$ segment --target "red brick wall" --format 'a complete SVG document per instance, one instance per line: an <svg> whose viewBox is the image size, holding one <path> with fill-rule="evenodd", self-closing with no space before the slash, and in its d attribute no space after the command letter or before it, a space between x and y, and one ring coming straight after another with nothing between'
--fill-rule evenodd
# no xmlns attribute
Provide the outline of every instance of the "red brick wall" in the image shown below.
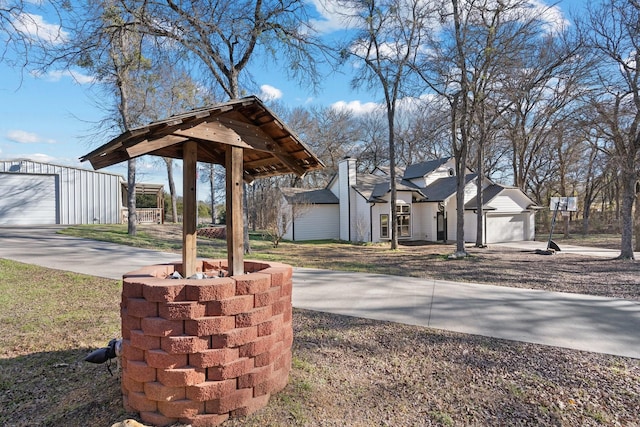
<svg viewBox="0 0 640 427"><path fill-rule="evenodd" d="M248 274L199 280L164 278L180 268L180 264L154 265L124 275L121 309L123 343L122 366L122 391L126 410L138 412L144 422L162 426L178 422L199 426L216 426L231 417L247 415L267 405L269 397L286 386L291 365L291 346L293 341L291 296L292 292L292 268L284 264L246 261L245 268ZM198 271L213 274L226 268L226 261L206 260L199 263Z"/></svg>

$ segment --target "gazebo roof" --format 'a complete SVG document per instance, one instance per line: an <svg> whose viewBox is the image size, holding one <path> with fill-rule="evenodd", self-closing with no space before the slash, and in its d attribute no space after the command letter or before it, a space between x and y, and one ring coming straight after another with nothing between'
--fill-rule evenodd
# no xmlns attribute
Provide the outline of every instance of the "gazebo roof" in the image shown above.
<svg viewBox="0 0 640 427"><path fill-rule="evenodd" d="M301 176L309 171L323 168L323 164L299 138L254 95L177 115L126 132L82 157L81 161L89 161L96 170L147 154L180 159L184 158L183 151L183 143L190 140L198 142L197 161L225 165L225 148L230 145L243 148L243 180L250 182L256 178L291 173Z"/></svg>

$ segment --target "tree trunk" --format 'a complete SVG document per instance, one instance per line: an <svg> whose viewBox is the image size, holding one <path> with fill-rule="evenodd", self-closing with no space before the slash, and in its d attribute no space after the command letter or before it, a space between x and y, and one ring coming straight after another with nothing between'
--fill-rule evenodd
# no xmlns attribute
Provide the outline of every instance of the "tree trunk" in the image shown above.
<svg viewBox="0 0 640 427"><path fill-rule="evenodd" d="M476 197L477 212L476 219L476 229L477 229L475 246L480 248L485 246L484 235L484 222L483 199L482 195L484 175L483 163L484 161L484 155L483 144L479 142L478 146L477 173L476 188L477 192Z"/></svg>
<svg viewBox="0 0 640 427"><path fill-rule="evenodd" d="M564 238L566 239L570 238L570 213L566 214L563 214L564 230Z"/></svg>
<svg viewBox="0 0 640 427"><path fill-rule="evenodd" d="M633 207L636 196L636 175L623 170L622 175L622 193L621 216L621 236L621 252L618 258L631 260L635 259L633 249Z"/></svg>
<svg viewBox="0 0 640 427"><path fill-rule="evenodd" d="M136 235L137 231L137 224L136 201L136 193L135 189L136 185L136 159L134 158L129 160L128 161L128 195L127 199L128 215L128 234L134 236Z"/></svg>
<svg viewBox="0 0 640 427"><path fill-rule="evenodd" d="M591 205L587 203L586 202L583 211L582 232L583 235L585 236L589 234L589 228L590 224L589 224L591 208Z"/></svg>
<svg viewBox="0 0 640 427"><path fill-rule="evenodd" d="M173 161L171 158L163 157L166 166L168 183L169 185L169 190L171 199L172 211L172 222L177 224L177 197L173 173Z"/></svg>
<svg viewBox="0 0 640 427"><path fill-rule="evenodd" d="M252 252L249 239L248 208L247 183L243 183L243 240L244 254L249 254Z"/></svg>
<svg viewBox="0 0 640 427"><path fill-rule="evenodd" d="M460 68L460 90L454 97L452 104L452 143L456 166L456 175L457 179L456 192L456 256L466 256L464 234L464 189L466 182L466 165L468 153L470 116L469 99L469 84L467 72L466 56L464 52L464 43L462 33L462 17L459 8L459 0L452 0L453 14L457 56L456 61ZM460 141L458 141L458 128L460 132ZM460 118L457 117L460 112Z"/></svg>
<svg viewBox="0 0 640 427"><path fill-rule="evenodd" d="M640 196L640 182L637 182L635 188L636 195L635 200L635 212L634 216L635 220L634 235L635 244L634 245L634 249L636 252L640 252L640 208L639 204Z"/></svg>
<svg viewBox="0 0 640 427"><path fill-rule="evenodd" d="M210 205L211 209L211 221L214 226L216 222L215 199L215 167L212 163L207 167L209 167L209 175L210 193L211 201Z"/></svg>
<svg viewBox="0 0 640 427"><path fill-rule="evenodd" d="M462 164L462 166L456 166L457 172L457 180L456 203L457 207L456 214L456 253L460 255L466 254L464 234L464 190L466 178L465 175L465 167L466 149L463 149L463 154L456 158L456 164Z"/></svg>
<svg viewBox="0 0 640 427"><path fill-rule="evenodd" d="M391 249L394 250L398 248L398 232L397 197L396 178L395 141L394 134L395 108L394 104L387 101L387 115L389 131L389 146L390 168L390 177L391 219Z"/></svg>

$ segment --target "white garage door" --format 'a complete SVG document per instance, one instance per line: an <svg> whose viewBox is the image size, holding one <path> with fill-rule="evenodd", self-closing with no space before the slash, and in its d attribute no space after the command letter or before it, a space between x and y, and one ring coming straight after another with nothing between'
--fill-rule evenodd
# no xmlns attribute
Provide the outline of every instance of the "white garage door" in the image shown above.
<svg viewBox="0 0 640 427"><path fill-rule="evenodd" d="M57 214L56 175L38 175L15 173L0 173L0 225L33 225L56 224Z"/></svg>
<svg viewBox="0 0 640 427"><path fill-rule="evenodd" d="M486 228L487 243L494 243L514 241L521 241L525 240L525 234L526 228L525 215L521 214L513 214L509 215L487 215Z"/></svg>

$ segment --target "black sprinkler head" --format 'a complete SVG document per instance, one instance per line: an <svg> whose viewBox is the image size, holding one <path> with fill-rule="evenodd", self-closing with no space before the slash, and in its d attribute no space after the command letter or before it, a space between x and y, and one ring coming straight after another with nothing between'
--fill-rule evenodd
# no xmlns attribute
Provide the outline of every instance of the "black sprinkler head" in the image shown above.
<svg viewBox="0 0 640 427"><path fill-rule="evenodd" d="M92 363L100 364L105 362L110 359L109 354L109 349L110 348L106 347L95 350L86 356L84 360L85 361Z"/></svg>
<svg viewBox="0 0 640 427"><path fill-rule="evenodd" d="M121 340L117 339L112 339L106 347L95 350L86 356L84 360L91 363L101 364L120 355L121 351Z"/></svg>

